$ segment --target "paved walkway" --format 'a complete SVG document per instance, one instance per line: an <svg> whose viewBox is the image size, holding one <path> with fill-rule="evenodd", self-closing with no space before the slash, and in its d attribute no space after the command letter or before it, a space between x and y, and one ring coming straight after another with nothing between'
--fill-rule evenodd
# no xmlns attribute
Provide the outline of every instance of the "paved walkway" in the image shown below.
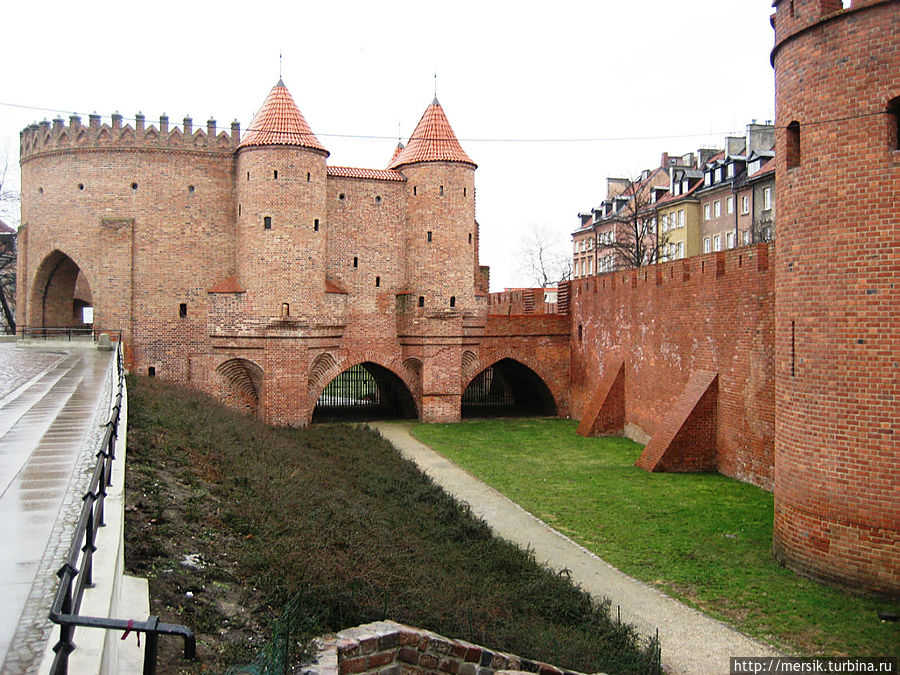
<svg viewBox="0 0 900 675"><path fill-rule="evenodd" d="M55 574L64 561L94 462L92 444L99 444L103 431L95 416L102 407L108 408L112 352L99 352L94 348L47 348L51 351L22 348L13 343L0 343L0 541L4 542L0 554L0 673L27 673L36 671L52 627L48 615L57 582Z"/></svg>
<svg viewBox="0 0 900 675"><path fill-rule="evenodd" d="M522 509L501 494L413 438L402 425L387 423L372 423L404 456L413 461L438 484L459 500L468 503L476 515L484 519L499 536L532 549L538 560L553 568L571 570L572 580L596 597L608 597L613 606L621 606L622 618L644 634L652 635L658 627L664 667L671 673L695 675L729 674L729 658L740 656L774 656L778 652L624 574Z"/></svg>

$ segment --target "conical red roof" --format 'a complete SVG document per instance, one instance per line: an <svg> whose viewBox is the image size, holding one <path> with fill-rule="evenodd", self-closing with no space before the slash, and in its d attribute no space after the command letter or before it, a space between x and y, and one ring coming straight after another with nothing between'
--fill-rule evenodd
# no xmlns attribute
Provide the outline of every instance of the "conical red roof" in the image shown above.
<svg viewBox="0 0 900 675"><path fill-rule="evenodd" d="M267 145L289 145L314 149L327 153L327 151L313 133L282 80L279 80L268 95L262 106L253 119L239 147Z"/></svg>
<svg viewBox="0 0 900 675"><path fill-rule="evenodd" d="M404 149L394 157L388 168L395 169L403 165L421 162L440 161L462 162L477 167L461 147L436 97L433 102L426 110Z"/></svg>

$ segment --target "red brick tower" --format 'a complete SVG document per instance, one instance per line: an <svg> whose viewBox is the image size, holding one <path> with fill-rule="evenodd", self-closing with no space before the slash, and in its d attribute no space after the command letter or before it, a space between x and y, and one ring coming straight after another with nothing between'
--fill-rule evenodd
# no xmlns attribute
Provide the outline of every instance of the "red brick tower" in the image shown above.
<svg viewBox="0 0 900 675"><path fill-rule="evenodd" d="M389 168L400 170L407 178L408 195L406 256L407 260L406 278L409 290L416 296L423 296L426 309L435 310L452 309L471 312L474 308L474 292L473 271L476 265L474 179L475 164L461 147L437 99L426 110L404 149L395 155Z"/></svg>
<svg viewBox="0 0 900 675"><path fill-rule="evenodd" d="M897 144L900 91L900 3L896 0L855 0L844 10L840 0L775 0L773 64L776 76L778 237L776 284L776 420L774 553L791 568L824 579L886 594L900 594L900 501L897 480L900 470L900 365L900 314L897 295L900 290L900 151Z"/></svg>
<svg viewBox="0 0 900 675"><path fill-rule="evenodd" d="M476 166L461 147L436 97L423 115L405 148L395 155L389 168L401 171L406 178L407 204L404 254L406 290L408 294L398 317L398 336L407 353L423 361L421 416L422 421L451 421L460 419L461 367L464 335L476 312L474 269L477 263L477 236L474 208L474 173Z"/></svg>
<svg viewBox="0 0 900 675"><path fill-rule="evenodd" d="M237 150L236 174L237 216L237 270L239 283L246 288L251 311L258 316L274 317L283 315L285 304L291 316L309 316L319 308L324 289L326 215L326 159L329 153L314 135L283 82L278 80L252 122Z"/></svg>

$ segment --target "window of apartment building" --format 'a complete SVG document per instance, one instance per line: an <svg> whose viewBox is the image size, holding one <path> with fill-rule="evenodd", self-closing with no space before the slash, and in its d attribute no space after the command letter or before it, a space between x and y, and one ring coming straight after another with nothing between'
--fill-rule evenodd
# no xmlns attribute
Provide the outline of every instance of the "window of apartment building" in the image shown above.
<svg viewBox="0 0 900 675"><path fill-rule="evenodd" d="M744 230L742 233L742 241L744 245L746 245L750 244L750 230L748 229L749 230Z"/></svg>
<svg viewBox="0 0 900 675"><path fill-rule="evenodd" d="M714 204L714 213L716 218L719 218L721 215L721 203L718 199Z"/></svg>
<svg viewBox="0 0 900 675"><path fill-rule="evenodd" d="M734 211L734 197L730 196L726 200L726 213L731 215Z"/></svg>
<svg viewBox="0 0 900 675"><path fill-rule="evenodd" d="M771 187L767 187L763 189L763 209L767 210L771 209L772 205L771 196Z"/></svg>
<svg viewBox="0 0 900 675"><path fill-rule="evenodd" d="M682 241L677 243L677 258L680 259L684 258L684 242Z"/></svg>
<svg viewBox="0 0 900 675"><path fill-rule="evenodd" d="M733 178L735 174L735 167L734 163L729 163L727 166L726 174L728 178Z"/></svg>
<svg viewBox="0 0 900 675"><path fill-rule="evenodd" d="M593 271L592 268L592 259L589 258L587 261L587 275L591 275Z"/></svg>
<svg viewBox="0 0 900 675"><path fill-rule="evenodd" d="M714 179L716 183L721 182L723 176L722 167L717 167L715 170L715 174Z"/></svg>
<svg viewBox="0 0 900 675"><path fill-rule="evenodd" d="M680 209L678 212L678 217L677 219L679 228L683 228L685 224L685 213L684 209Z"/></svg>
<svg viewBox="0 0 900 675"><path fill-rule="evenodd" d="M786 128L786 156L787 168L793 168L800 165L801 157L800 123L794 119Z"/></svg>
<svg viewBox="0 0 900 675"><path fill-rule="evenodd" d="M711 252L711 239L710 237L706 237L705 239L704 237L704 253L708 253Z"/></svg>
<svg viewBox="0 0 900 675"><path fill-rule="evenodd" d="M704 185L707 186L711 186L713 182L713 174L711 170L710 171L706 171L704 175Z"/></svg>
<svg viewBox="0 0 900 675"><path fill-rule="evenodd" d="M745 195L746 196L742 196L741 203L741 213L745 215L749 213L750 208L749 204L750 204L749 196Z"/></svg>
<svg viewBox="0 0 900 675"><path fill-rule="evenodd" d="M705 204L704 207L704 220L710 220L711 210L710 204Z"/></svg>
<svg viewBox="0 0 900 675"><path fill-rule="evenodd" d="M715 235L713 239L714 249L717 252L722 250L722 246L721 235Z"/></svg>
<svg viewBox="0 0 900 675"><path fill-rule="evenodd" d="M663 232L667 232L669 228L669 223L668 214L664 214L662 218L662 230Z"/></svg>
<svg viewBox="0 0 900 675"><path fill-rule="evenodd" d="M733 232L727 232L726 235L726 247L729 249L734 248L735 244L735 238Z"/></svg>

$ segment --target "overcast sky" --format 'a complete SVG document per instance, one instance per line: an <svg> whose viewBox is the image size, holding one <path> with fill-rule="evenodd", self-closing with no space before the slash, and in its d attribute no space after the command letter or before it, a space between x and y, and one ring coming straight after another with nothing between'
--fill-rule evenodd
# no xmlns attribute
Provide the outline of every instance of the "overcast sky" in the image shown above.
<svg viewBox="0 0 900 675"><path fill-rule="evenodd" d="M331 153L329 165L384 168L400 136L405 141L433 97L437 72L437 95L464 148L476 163L477 217L481 227L481 262L492 267L492 290L524 284L519 253L521 234L535 227L549 228L567 252L578 215L604 199L606 176L632 175L657 165L662 151L680 155L701 147L720 146L725 135L744 132L747 122L774 119L773 72L769 63L771 0L586 0L537 3L457 0L450 2L272 2L152 3L44 2L36 4L15 0L4 8L4 38L0 43L0 150L18 158L18 132L32 122L72 114L121 112L128 119L141 110L152 124L165 112L173 124L190 114L199 129L211 115L224 130L237 118L245 129L279 76L279 51L283 52L282 77L314 132Z"/></svg>

